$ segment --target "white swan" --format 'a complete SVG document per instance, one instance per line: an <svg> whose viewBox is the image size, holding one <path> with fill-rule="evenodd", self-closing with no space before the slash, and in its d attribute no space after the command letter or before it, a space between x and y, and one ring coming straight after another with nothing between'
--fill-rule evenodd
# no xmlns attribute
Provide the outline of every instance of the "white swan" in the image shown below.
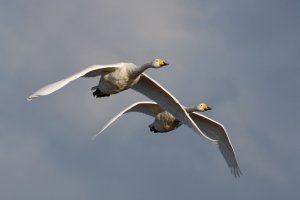
<svg viewBox="0 0 300 200"><path fill-rule="evenodd" d="M131 88L143 94L156 102L172 114L178 119L190 127L200 135L212 141L213 141L204 134L200 130L181 105L178 100L159 84L148 76L142 72L149 68L160 68L169 64L161 59L156 59L153 61L140 66L138 66L132 63L120 63L108 65L93 65L87 68L64 79L45 86L39 89L26 99L29 101L40 96L44 96L52 93L60 89L72 81L82 77L92 77L101 76L99 83L97 86L92 87L93 95L97 97L103 97L120 92L127 89Z"/></svg>
<svg viewBox="0 0 300 200"><path fill-rule="evenodd" d="M219 149L223 156L232 173L235 177L239 177L242 173L238 165L233 147L227 134L226 130L223 125L218 122L211 119L199 113L196 113L197 110L201 112L212 109L203 103L191 108L185 107L186 110L202 132L204 134L209 138L215 140L214 143L218 145ZM179 120L170 113L166 111L156 103L147 101L137 102L128 107L118 114L107 123L97 134L93 136L93 140L116 120L122 115L129 112L138 112L146 114L155 118L155 121L149 125L150 131L157 133L160 132L168 132L173 130L177 128L182 125L182 121Z"/></svg>
<svg viewBox="0 0 300 200"><path fill-rule="evenodd" d="M160 68L167 65L162 59L155 59L154 61L145 64L141 66L138 66L132 63L119 63L108 65L93 65L71 76L64 79L51 84L45 86L41 88L28 97L27 100L30 101L35 98L40 96L44 96L52 93L60 89L72 81L77 79L81 77L92 77L101 76L99 84L91 89L96 91L92 94L97 97L102 97L109 96L113 94L117 93L130 88L138 82L142 73L149 68Z"/></svg>

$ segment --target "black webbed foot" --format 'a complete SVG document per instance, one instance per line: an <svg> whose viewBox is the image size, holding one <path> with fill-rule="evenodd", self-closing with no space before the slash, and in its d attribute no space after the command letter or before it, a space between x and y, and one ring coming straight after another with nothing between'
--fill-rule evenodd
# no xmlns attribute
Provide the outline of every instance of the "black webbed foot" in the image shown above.
<svg viewBox="0 0 300 200"><path fill-rule="evenodd" d="M93 96L96 96L99 92L101 90L96 89L93 93Z"/></svg>
<svg viewBox="0 0 300 200"><path fill-rule="evenodd" d="M154 126L151 126L149 127L151 132L158 133L159 131L154 128Z"/></svg>
<svg viewBox="0 0 300 200"><path fill-rule="evenodd" d="M110 94L107 94L103 93L98 89L97 89L93 92L93 96L95 96L97 98L110 96Z"/></svg>

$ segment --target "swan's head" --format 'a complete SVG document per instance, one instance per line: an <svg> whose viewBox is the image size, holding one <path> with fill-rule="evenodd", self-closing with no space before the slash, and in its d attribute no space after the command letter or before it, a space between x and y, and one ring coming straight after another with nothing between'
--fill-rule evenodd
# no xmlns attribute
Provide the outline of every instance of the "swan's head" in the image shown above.
<svg viewBox="0 0 300 200"><path fill-rule="evenodd" d="M165 60L160 59L156 59L152 61L151 66L154 68L158 68L169 65L169 64L164 61Z"/></svg>
<svg viewBox="0 0 300 200"><path fill-rule="evenodd" d="M200 103L200 104L196 106L197 110L201 112L207 111L208 110L212 110L208 105L204 103Z"/></svg>

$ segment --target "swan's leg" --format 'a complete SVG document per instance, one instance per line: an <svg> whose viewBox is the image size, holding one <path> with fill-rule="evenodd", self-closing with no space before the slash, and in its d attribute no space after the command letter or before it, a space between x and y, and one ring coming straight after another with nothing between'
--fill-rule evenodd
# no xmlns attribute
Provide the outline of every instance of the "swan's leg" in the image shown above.
<svg viewBox="0 0 300 200"><path fill-rule="evenodd" d="M102 93L99 89L97 89L93 92L93 96L95 96L97 98L102 97L106 97L111 95L109 94Z"/></svg>
<svg viewBox="0 0 300 200"><path fill-rule="evenodd" d="M158 133L159 131L154 128L156 127L152 126L149 126L151 132Z"/></svg>

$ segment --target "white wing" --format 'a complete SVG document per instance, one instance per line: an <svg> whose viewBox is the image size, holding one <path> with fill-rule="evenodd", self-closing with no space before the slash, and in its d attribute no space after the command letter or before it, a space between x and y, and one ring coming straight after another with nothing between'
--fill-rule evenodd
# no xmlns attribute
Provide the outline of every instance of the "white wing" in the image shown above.
<svg viewBox="0 0 300 200"><path fill-rule="evenodd" d="M191 118L192 118L202 132L208 137L213 139L217 141L216 143L218 146L220 151L231 170L231 172L234 176L238 176L238 177L243 174L242 173L238 165L233 147L231 143L227 133L226 130L223 125L218 122L211 119L199 113L190 113Z"/></svg>
<svg viewBox="0 0 300 200"><path fill-rule="evenodd" d="M185 124L191 128L200 135L204 137L209 140L214 142L215 141L205 135L201 131L190 117L178 100L165 89L158 83L145 74L143 73L140 78L140 79L137 84L136 84L131 88L143 94L156 102L164 109L169 112L174 116L180 121Z"/></svg>
<svg viewBox="0 0 300 200"><path fill-rule="evenodd" d="M81 77L93 77L98 76L105 72L109 72L113 71L118 68L123 64L121 63L116 63L118 64L106 65L93 65L87 68L68 77L64 79L45 86L39 89L27 98L28 101L30 101L35 98L40 96L44 96L52 93L58 90L66 85L72 81L77 79Z"/></svg>
<svg viewBox="0 0 300 200"><path fill-rule="evenodd" d="M110 120L99 132L92 137L93 140L95 140L95 138L107 128L122 115L129 112L138 112L146 114L151 116L154 117L159 113L164 111L159 105L153 102L145 101L141 101L143 102L137 102L131 105L122 111Z"/></svg>

